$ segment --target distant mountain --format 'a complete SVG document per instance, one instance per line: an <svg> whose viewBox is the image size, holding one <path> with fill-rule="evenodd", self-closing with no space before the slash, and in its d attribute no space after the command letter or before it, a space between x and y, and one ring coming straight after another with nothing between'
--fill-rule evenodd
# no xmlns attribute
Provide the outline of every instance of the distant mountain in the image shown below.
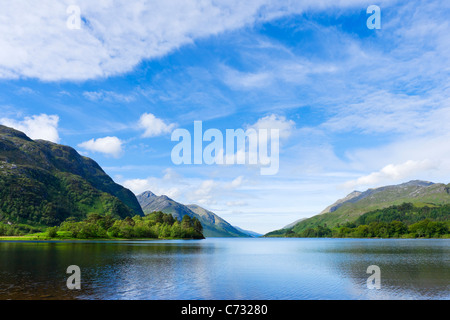
<svg viewBox="0 0 450 320"><path fill-rule="evenodd" d="M250 237L247 233L242 232L238 230L226 221L212 212L201 207L197 205L187 205L188 208L198 215L201 222L204 227L204 230L209 230L210 237ZM208 237L207 235L204 236ZM208 234L208 232L205 233Z"/></svg>
<svg viewBox="0 0 450 320"><path fill-rule="evenodd" d="M44 227L58 225L68 217L85 218L88 213L110 214L118 218L131 217L135 215L144 215L142 210L134 194L129 190L115 183L101 168L96 162L89 158L81 156L73 148L42 140L32 140L22 132L0 125L0 222Z"/></svg>
<svg viewBox="0 0 450 320"><path fill-rule="evenodd" d="M241 232L224 220L212 212L196 205L183 205L164 195L158 196L149 191L147 191L137 196L137 198L143 210L146 214L156 211L159 211L172 214L174 217L181 220L184 215L187 215L198 218L202 224L204 237L249 237L248 233Z"/></svg>
<svg viewBox="0 0 450 320"><path fill-rule="evenodd" d="M264 235L253 231L245 230L239 227L235 226L233 226L234 228L243 233L249 236L249 237L256 238L263 236Z"/></svg>
<svg viewBox="0 0 450 320"><path fill-rule="evenodd" d="M147 191L137 196L137 199L144 213L146 214L159 211L172 214L176 218L181 221L184 215L195 216L193 212L188 208L186 206L179 203L164 195L158 196L153 193L149 191Z"/></svg>
<svg viewBox="0 0 450 320"><path fill-rule="evenodd" d="M401 184L369 189L364 192L355 191L324 209L321 213L310 218L301 220L293 225L289 225L283 229L273 231L267 234L267 236L281 236L290 230L296 233L300 233L306 229L321 226L335 227L339 224L343 224L347 222L354 222L358 217L367 212L405 203L411 203L418 206L450 204L450 184L448 185L418 180L414 180Z"/></svg>

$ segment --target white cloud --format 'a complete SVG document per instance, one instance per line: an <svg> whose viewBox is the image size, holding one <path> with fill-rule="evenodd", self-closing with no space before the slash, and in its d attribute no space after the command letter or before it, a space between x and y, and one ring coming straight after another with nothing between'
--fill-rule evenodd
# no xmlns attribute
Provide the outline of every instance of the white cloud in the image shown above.
<svg viewBox="0 0 450 320"><path fill-rule="evenodd" d="M265 129L271 130L272 129L279 129L279 138L285 139L289 138L295 128L295 122L291 120L287 120L286 117L274 114L270 115L259 119L255 124L248 126L248 128L252 128L256 130Z"/></svg>
<svg viewBox="0 0 450 320"><path fill-rule="evenodd" d="M245 195L238 191L247 182L243 176L239 176L231 181L228 179L210 179L202 180L198 179L192 180L187 179L188 184L186 186L185 194L187 202L190 202L202 205L213 206L227 202L227 199L235 199L245 197Z"/></svg>
<svg viewBox="0 0 450 320"><path fill-rule="evenodd" d="M154 177L121 180L121 184L136 194L139 194L145 191L151 191L158 195L166 195L173 199L182 203L192 203L209 206L228 201L233 201L243 195L236 190L243 186L246 181L242 175L230 180L229 178L218 179L206 178L205 179L184 177L171 168L163 170L163 177Z"/></svg>
<svg viewBox="0 0 450 320"><path fill-rule="evenodd" d="M298 13L310 8L340 7L360 5L366 2L359 0L351 0L325 4L316 0L298 2L261 0L244 1L238 0L217 1L207 0L161 0L157 1L143 0L131 1L115 0L97 1L77 0L76 5L80 6L82 22L80 30L70 30L65 26L70 15L65 11L74 2L67 0L62 1L44 0L39 1L25 0L16 0L2 6L0 14L0 78L36 78L47 81L70 80L79 81L115 75L130 71L141 61L162 56L186 44L192 43L197 39L219 34L225 31L238 29L257 21L272 19L288 14Z"/></svg>
<svg viewBox="0 0 450 320"><path fill-rule="evenodd" d="M92 152L97 152L105 154L111 156L115 157L119 157L123 152L122 147L123 141L116 137L112 137L108 136L108 137L89 140L78 145L79 147Z"/></svg>
<svg viewBox="0 0 450 320"><path fill-rule="evenodd" d="M244 182L245 180L243 176L239 176L230 183L230 187L233 188L237 188L241 186Z"/></svg>
<svg viewBox="0 0 450 320"><path fill-rule="evenodd" d="M165 195L173 199L175 199L179 197L181 193L179 187L175 186L167 186L167 184L162 183L162 179L150 177L146 179L129 179L122 182L122 185L130 190L137 195L141 194L141 193L146 191L150 191L158 195Z"/></svg>
<svg viewBox="0 0 450 320"><path fill-rule="evenodd" d="M141 117L138 123L139 128L145 130L142 136L145 137L154 137L169 133L177 126L174 124L169 124L165 123L162 119L156 118L153 114L149 113L144 113Z"/></svg>
<svg viewBox="0 0 450 320"><path fill-rule="evenodd" d="M214 191L217 187L217 183L213 180L204 180L206 181L202 181L200 185L196 188L194 192L189 195L189 198L199 204L203 205L207 204L209 205L213 205L217 203L216 199L215 201L215 196Z"/></svg>
<svg viewBox="0 0 450 320"><path fill-rule="evenodd" d="M373 187L381 184L385 184L393 182L398 182L409 178L413 179L420 173L435 169L437 169L437 164L427 159L420 161L416 161L410 160L403 163L397 165L393 164L390 164L382 168L381 170L359 178L358 179L349 181L343 184L343 187L351 189L360 186L368 186Z"/></svg>
<svg viewBox="0 0 450 320"><path fill-rule="evenodd" d="M182 176L175 171L175 170L171 168L167 168L164 172L165 173L163 177L164 180L171 181L178 181L182 179Z"/></svg>
<svg viewBox="0 0 450 320"><path fill-rule="evenodd" d="M20 121L8 118L0 118L0 124L11 127L18 130L23 132L32 139L41 139L51 141L57 143L60 141L58 130L59 117L56 115L39 114L41 115L34 115L30 117L25 117L24 120Z"/></svg>
<svg viewBox="0 0 450 320"><path fill-rule="evenodd" d="M150 191L158 195L165 195L175 200L185 204L192 203L208 206L216 205L219 201L223 201L222 197L226 194L228 197L242 182L242 176L230 181L218 181L211 179L201 180L203 179L184 178L172 169L168 169L162 178L153 177L149 177L145 179L130 179L122 181L121 184L137 195L145 191ZM233 196L237 197L237 193Z"/></svg>
<svg viewBox="0 0 450 320"><path fill-rule="evenodd" d="M172 168L167 168L162 172L164 173L162 178L153 177L132 179L123 180L122 184L133 192L137 195L145 191L150 191L158 195L165 195L176 200L176 199L185 194L187 190L192 187L185 179Z"/></svg>

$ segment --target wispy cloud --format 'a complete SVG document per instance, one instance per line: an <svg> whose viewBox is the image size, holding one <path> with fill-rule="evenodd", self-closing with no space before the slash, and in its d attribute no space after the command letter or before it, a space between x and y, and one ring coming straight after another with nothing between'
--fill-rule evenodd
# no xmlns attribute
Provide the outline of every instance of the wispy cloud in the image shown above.
<svg viewBox="0 0 450 320"><path fill-rule="evenodd" d="M202 37L241 27L252 21L264 1L241 2L237 1L218 3L211 1L150 1L142 0L131 3L124 1L93 2L84 0L78 1L84 21L80 30L69 30L66 26L66 20L70 17L66 13L67 3L63 2L17 0L2 9L0 20L0 45L2 52L0 59L0 78L32 77L50 81L59 80L83 80L114 75L129 71L143 59L162 56L184 44L192 43L195 38ZM11 24L18 28L10 28ZM30 56L27 52L35 53Z"/></svg>
<svg viewBox="0 0 450 320"><path fill-rule="evenodd" d="M355 131L366 134L391 133L411 134L418 135L441 130L443 125L450 119L450 104L444 98L436 99L438 96L408 95L399 92L395 94L384 90L381 90L360 98L364 101L344 105L337 108L334 115L322 125L324 129L337 132L350 132Z"/></svg>
<svg viewBox="0 0 450 320"><path fill-rule="evenodd" d="M99 91L87 91L83 92L83 96L87 99L96 102L100 101L113 102L118 102L127 103L132 102L136 100L136 96L132 94L128 95L112 91L101 90Z"/></svg>
<svg viewBox="0 0 450 320"><path fill-rule="evenodd" d="M307 9L324 7L323 3L311 0L302 2L261 0L245 1L232 0L226 1L195 1L175 0L153 1L141 0L132 2L117 0L102 2L94 2L86 0L76 1L81 10L82 21L80 30L70 30L65 26L69 16L66 12L68 6L67 2L56 2L49 0L36 1L18 0L4 7L0 15L0 46L2 50L0 57L0 78L16 78L25 77L36 78L48 81L67 80L77 81L110 76L130 71L143 60L160 57L184 45L192 43L197 39L219 34L226 31L238 29L258 21L266 21L288 14L299 13ZM350 0L332 4L332 7L345 7L365 4L365 1ZM10 28L11 24L17 28Z"/></svg>

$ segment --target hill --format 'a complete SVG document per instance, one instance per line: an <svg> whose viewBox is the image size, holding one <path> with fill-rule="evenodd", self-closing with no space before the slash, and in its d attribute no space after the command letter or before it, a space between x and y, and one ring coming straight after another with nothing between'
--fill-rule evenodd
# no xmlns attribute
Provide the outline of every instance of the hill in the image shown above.
<svg viewBox="0 0 450 320"><path fill-rule="evenodd" d="M331 228L348 223L354 222L362 215L367 212L385 208L396 205L400 205L404 203L410 203L417 207L430 206L434 206L450 204L450 185L416 180L401 184L370 189L363 192L355 191L351 193L346 197L337 201L333 204L329 206L319 214L307 219L302 220L289 228L277 230L270 232L265 236L284 236L289 232L299 234L308 229L320 226L326 226Z"/></svg>
<svg viewBox="0 0 450 320"><path fill-rule="evenodd" d="M14 225L26 232L26 226L30 227L30 231L36 231L45 227L58 225L69 217L80 219L86 218L88 213L108 214L118 218L132 217L136 215L144 216L143 212L134 194L129 190L115 183L101 168L94 160L80 155L73 148L43 140L32 140L22 132L0 125L0 223Z"/></svg>
<svg viewBox="0 0 450 320"><path fill-rule="evenodd" d="M352 223L348 222L343 225L338 225L332 228L320 225L315 228L308 228L300 233L296 233L292 230L288 231L285 236L289 237L324 238L427 238L450 238L450 205L436 205L419 207L409 203L403 203L403 204L375 210L362 215Z"/></svg>
<svg viewBox="0 0 450 320"><path fill-rule="evenodd" d="M187 215L191 217L196 217L201 223L203 227L203 233L205 237L249 237L249 235L238 230L216 214L201 207L196 205L183 205L164 195L158 196L150 191L147 191L137 196L137 198L145 214L148 214L157 211L159 211L172 214L174 218L181 220L184 215Z"/></svg>

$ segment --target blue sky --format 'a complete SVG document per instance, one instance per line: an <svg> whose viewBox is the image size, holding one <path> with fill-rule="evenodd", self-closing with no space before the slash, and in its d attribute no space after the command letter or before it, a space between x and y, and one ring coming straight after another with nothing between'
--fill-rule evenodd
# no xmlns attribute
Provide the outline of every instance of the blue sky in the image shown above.
<svg viewBox="0 0 450 320"><path fill-rule="evenodd" d="M418 179L447 183L450 179L449 141L450 101L449 68L450 64L449 3L445 1L378 1L381 11L381 30L369 30L366 25L368 1L216 1L107 1L99 3L86 1L19 1L9 5L1 2L0 21L0 122L26 132L31 138L41 138L69 145L98 162L113 179L137 193L147 190L167 195L183 203L196 203L215 212L231 223L254 231L267 232L281 227L295 220L316 214L331 203L353 191ZM204 130L215 127L221 131L262 126L281 130L279 173L273 176L261 176L258 168L242 165L173 165L170 154L176 143L171 141L171 132L178 127L192 131L194 121L203 121ZM67 7L74 4L80 7L83 22L79 31L66 28Z"/></svg>

